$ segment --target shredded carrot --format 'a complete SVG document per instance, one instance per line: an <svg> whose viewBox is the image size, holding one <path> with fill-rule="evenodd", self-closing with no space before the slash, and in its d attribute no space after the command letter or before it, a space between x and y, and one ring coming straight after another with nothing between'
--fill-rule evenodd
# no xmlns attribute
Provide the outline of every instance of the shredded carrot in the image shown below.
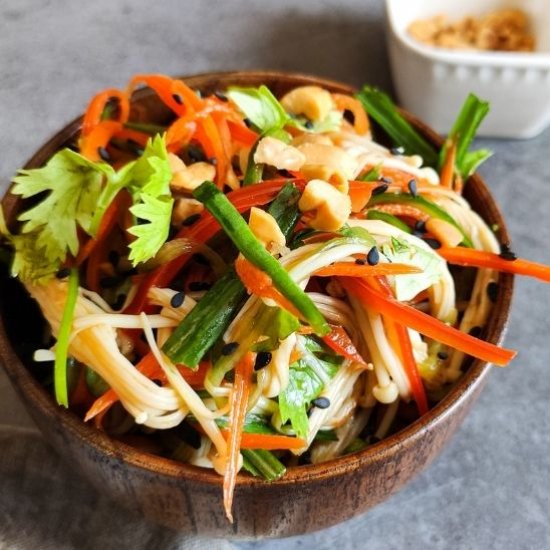
<svg viewBox="0 0 550 550"><path fill-rule="evenodd" d="M245 125L244 123L239 123L232 120L228 120L228 127L232 138L243 145L250 147L254 145L259 136Z"/></svg>
<svg viewBox="0 0 550 550"><path fill-rule="evenodd" d="M216 173L215 181L220 190L225 185L227 176L227 167L228 163L224 147L220 133L212 117L208 116L197 120L197 126L193 138L199 142L203 149L208 159L215 163Z"/></svg>
<svg viewBox="0 0 550 550"><path fill-rule="evenodd" d="M391 214L398 217L407 217L417 221L427 221L430 216L418 208L414 206L406 204L400 204L396 203L394 204L381 204L377 205L374 209Z"/></svg>
<svg viewBox="0 0 550 550"><path fill-rule="evenodd" d="M386 275L413 274L423 272L420 268L406 264L390 263L380 263L372 266L367 264L357 264L353 262L337 262L328 266L322 268L313 273L313 275L321 277L341 276L350 277L366 277Z"/></svg>
<svg viewBox="0 0 550 550"><path fill-rule="evenodd" d="M395 343L394 349L398 350L408 380L411 387L411 391L420 415L425 414L428 410L428 404L425 389L415 360L409 335L406 326L392 319L385 318L384 321L390 321L388 324ZM370 278L368 282L372 288L389 299L393 299L393 292L383 277L377 278Z"/></svg>
<svg viewBox="0 0 550 550"><path fill-rule="evenodd" d="M242 433L240 447L242 449L284 450L295 450L304 448L307 444L305 440L298 438L275 434ZM222 434L226 439L229 437L230 431L226 429L222 429Z"/></svg>
<svg viewBox="0 0 550 550"><path fill-rule="evenodd" d="M499 347L464 333L443 323L439 320L398 301L387 297L374 290L366 283L360 279L346 278L338 278L343 287L367 306L386 316L415 330L428 337L475 357L499 366L506 366L516 355L515 351Z"/></svg>
<svg viewBox="0 0 550 550"><path fill-rule="evenodd" d="M123 127L122 123L114 120L106 120L99 123L94 127L90 131L87 135L82 135L79 142L80 153L89 160L93 161L97 161L101 160L100 149L106 149L112 137L121 131Z"/></svg>
<svg viewBox="0 0 550 550"><path fill-rule="evenodd" d="M299 318L302 317L300 313L289 300L282 295L273 285L271 277L253 264L240 254L235 263L235 271L249 293L264 298L270 299L276 302L282 308Z"/></svg>
<svg viewBox="0 0 550 550"><path fill-rule="evenodd" d="M102 115L107 104L110 100L114 99L118 100L118 112L119 116L115 120L121 123L127 122L129 116L130 108L129 102L127 94L116 89L107 89L94 96L90 102L83 118L82 127L82 135L87 136L96 126L102 122Z"/></svg>
<svg viewBox="0 0 550 550"><path fill-rule="evenodd" d="M442 247L436 251L450 264L472 267L493 269L503 272L520 275L529 276L548 283L550 282L550 266L518 258L514 260L507 260L496 254L489 252L463 247Z"/></svg>
<svg viewBox="0 0 550 550"><path fill-rule="evenodd" d="M365 110L359 101L351 96L335 93L333 93L332 96L337 108L342 111L348 111L352 113L354 119L353 124L355 130L358 134L363 135L367 133L370 129L369 121Z"/></svg>
<svg viewBox="0 0 550 550"><path fill-rule="evenodd" d="M334 325L330 325L332 330L329 334L323 337L323 340L325 344L338 354L352 361L364 364L365 366L367 364L356 348L343 327Z"/></svg>
<svg viewBox="0 0 550 550"><path fill-rule="evenodd" d="M233 386L230 398L230 419L228 445L228 454L224 477L223 486L224 504L226 515L230 522L233 523L232 509L233 495L238 471L242 434L246 414L254 364L252 352L248 352L236 366Z"/></svg>
<svg viewBox="0 0 550 550"><path fill-rule="evenodd" d="M377 187L381 185L380 182L366 182L351 180L349 183L349 189L348 193L351 201L352 211L354 213L358 213L364 209L372 196L372 191Z"/></svg>

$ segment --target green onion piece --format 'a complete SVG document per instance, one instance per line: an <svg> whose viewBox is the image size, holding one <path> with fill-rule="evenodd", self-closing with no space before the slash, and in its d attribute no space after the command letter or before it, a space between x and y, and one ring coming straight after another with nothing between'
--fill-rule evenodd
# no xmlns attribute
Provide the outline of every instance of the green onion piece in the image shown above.
<svg viewBox="0 0 550 550"><path fill-rule="evenodd" d="M287 241L292 234L301 215L298 207L298 203L301 195L299 190L291 183L286 183L279 192L277 196L268 209L268 213L276 220Z"/></svg>
<svg viewBox="0 0 550 550"><path fill-rule="evenodd" d="M407 204L415 207L432 217L441 219L453 225L462 233L463 239L462 244L473 249L473 244L464 229L444 210L436 204L428 200L421 196L416 196L406 193L384 193L378 195L372 196L368 204L369 207L381 204Z"/></svg>
<svg viewBox="0 0 550 550"><path fill-rule="evenodd" d="M99 397L105 393L110 387L104 379L92 369L85 365L85 379L87 387L91 394L95 397Z"/></svg>
<svg viewBox="0 0 550 550"><path fill-rule="evenodd" d="M191 368L195 368L208 350L218 339L230 323L246 294L244 287L234 272L230 271L213 286L182 321L164 345L163 350L172 361L183 364ZM285 184L267 211L276 219L286 239L291 235L300 216L297 204L300 197L300 191L292 184Z"/></svg>
<svg viewBox="0 0 550 550"><path fill-rule="evenodd" d="M438 154L434 147L429 143L407 122L389 96L374 87L364 86L356 96L360 101L367 112L382 128L392 140L396 146L400 146L404 148L405 152L410 155L415 154L420 155L423 159L425 164L434 167L438 165Z"/></svg>
<svg viewBox="0 0 550 550"><path fill-rule="evenodd" d="M59 405L68 407L67 368L68 352L72 322L78 294L79 283L78 272L76 269L71 269L68 280L68 286L67 297L64 308L55 349L54 378L54 387L56 399Z"/></svg>
<svg viewBox="0 0 550 550"><path fill-rule="evenodd" d="M489 111L489 103L481 100L473 94L469 94L465 101L457 118L449 134L445 144L440 151L439 162L439 169L444 165L449 144L456 140L456 167L462 177L467 178L477 167L482 162L490 156L491 152L484 150L469 153L468 150L475 136L477 129Z"/></svg>
<svg viewBox="0 0 550 550"><path fill-rule="evenodd" d="M297 309L318 335L322 336L330 333L330 327L311 299L293 280L279 262L270 255L254 235L243 218L223 193L211 182L206 181L193 191L193 196L203 204L217 220L230 238L246 259L270 276L274 285Z"/></svg>
<svg viewBox="0 0 550 550"><path fill-rule="evenodd" d="M259 142L261 137L253 145L248 156L247 162L247 166L243 181L243 186L247 186L252 184L261 182L262 181L264 166L262 163L258 164L254 162L254 156Z"/></svg>
<svg viewBox="0 0 550 550"><path fill-rule="evenodd" d="M368 210L367 215L367 219L372 220L379 220L394 226L403 231L409 234L413 233L411 229L407 224L397 217L391 214L384 212L376 210Z"/></svg>
<svg viewBox="0 0 550 550"><path fill-rule="evenodd" d="M373 167L364 174L361 176L357 178L357 181L369 182L376 181L380 178L380 172L381 164L378 165Z"/></svg>
<svg viewBox="0 0 550 550"><path fill-rule="evenodd" d="M162 348L171 361L195 369L204 355L226 329L245 296L245 288L232 269L219 279L175 329Z"/></svg>
<svg viewBox="0 0 550 550"><path fill-rule="evenodd" d="M258 450L242 449L241 453L243 457L243 465L252 475L261 476L268 481L274 481L282 477L286 472L286 468L275 456L272 452L262 449Z"/></svg>

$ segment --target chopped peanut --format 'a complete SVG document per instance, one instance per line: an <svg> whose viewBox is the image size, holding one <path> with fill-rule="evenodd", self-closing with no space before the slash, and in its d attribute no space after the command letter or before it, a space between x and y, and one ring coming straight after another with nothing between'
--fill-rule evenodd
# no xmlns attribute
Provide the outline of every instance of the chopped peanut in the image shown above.
<svg viewBox="0 0 550 550"><path fill-rule="evenodd" d="M335 231L341 228L348 218L351 212L351 201L348 195L340 192L334 186L327 182L319 179L315 179L310 181L306 186L298 204L301 211L313 214L313 217L308 224L315 229L330 231Z"/></svg>
<svg viewBox="0 0 550 550"><path fill-rule="evenodd" d="M300 170L306 159L305 155L296 148L272 137L265 137L259 141L253 160L257 163L267 164L281 170Z"/></svg>
<svg viewBox="0 0 550 550"><path fill-rule="evenodd" d="M261 209L252 206L250 213L249 222L249 227L254 234L269 251L274 244L277 248L283 246L287 243L285 237L275 219L268 213Z"/></svg>
<svg viewBox="0 0 550 550"><path fill-rule="evenodd" d="M214 179L215 175L215 167L208 163L204 162L197 162L174 173L170 186L173 192L179 192L192 191L205 181Z"/></svg>
<svg viewBox="0 0 550 550"><path fill-rule="evenodd" d="M296 88L288 93L281 99L281 103L285 110L294 115L305 115L310 121L319 121L324 120L335 107L331 94L327 91L317 86L305 86Z"/></svg>
<svg viewBox="0 0 550 550"><path fill-rule="evenodd" d="M348 180L353 179L357 166L357 161L342 149L332 145L305 143L297 148L305 155L306 161L300 170L307 180L320 179L328 181L337 187L337 189L343 193L347 193L349 185Z"/></svg>
<svg viewBox="0 0 550 550"><path fill-rule="evenodd" d="M180 226L184 220L195 214L199 214L203 211L204 207L202 203L192 198L177 198L174 204L171 221L174 226Z"/></svg>

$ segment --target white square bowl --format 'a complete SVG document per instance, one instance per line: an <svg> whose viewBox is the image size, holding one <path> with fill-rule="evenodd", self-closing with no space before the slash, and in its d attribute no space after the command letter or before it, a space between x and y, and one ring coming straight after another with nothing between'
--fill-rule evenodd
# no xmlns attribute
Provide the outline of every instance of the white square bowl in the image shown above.
<svg viewBox="0 0 550 550"><path fill-rule="evenodd" d="M520 1L490 0L386 0L389 51L393 78L400 104L441 133L448 132L467 94L472 92L491 103L491 111L480 128L479 135L483 136L530 139L542 132L550 122L550 0L524 0ZM407 28L413 21L443 14L448 15L451 20L457 20L469 15L481 15L493 10L518 6L529 15L535 36L537 52L532 53L463 51L432 47L414 40L408 33Z"/></svg>

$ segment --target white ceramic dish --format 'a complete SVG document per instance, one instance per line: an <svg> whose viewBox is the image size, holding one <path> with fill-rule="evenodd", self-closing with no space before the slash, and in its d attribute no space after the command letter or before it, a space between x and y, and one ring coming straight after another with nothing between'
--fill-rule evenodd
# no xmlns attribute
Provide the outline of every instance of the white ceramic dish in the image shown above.
<svg viewBox="0 0 550 550"><path fill-rule="evenodd" d="M542 132L550 122L550 6L547 0L391 0L386 0L389 49L393 78L400 104L417 115L440 133L448 132L457 112L468 93L472 92L491 102L491 111L481 127L479 135L492 137L531 138ZM444 14L455 20L468 15L480 15L492 10L518 6L530 15L537 44L535 53L513 53L462 51L431 47L412 39L406 30L413 20Z"/></svg>

